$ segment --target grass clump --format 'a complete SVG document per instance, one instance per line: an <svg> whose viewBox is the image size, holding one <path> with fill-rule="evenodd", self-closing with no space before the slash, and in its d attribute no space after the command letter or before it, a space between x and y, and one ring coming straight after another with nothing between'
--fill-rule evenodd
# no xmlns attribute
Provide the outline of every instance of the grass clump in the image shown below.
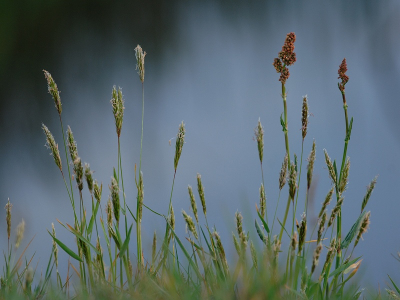
<svg viewBox="0 0 400 300"><path fill-rule="evenodd" d="M143 175L141 165L143 137L145 53L139 45L135 48L138 74L142 85L142 112L141 143L138 176L135 180L137 190L136 205L125 198L120 142L124 113L124 101L121 89L113 86L111 104L116 126L118 154L116 167L111 175L108 200L102 197L102 186L95 179L88 163L83 163L78 154L77 144L69 125L65 138L61 115L62 109L58 88L49 72L44 71L50 93L53 98L60 121L68 170L63 173L62 162L57 143L47 126L42 125L51 154L61 173L71 203L74 220L73 224L58 222L76 238L76 245L66 245L56 237L54 225L49 233L52 239L52 252L45 274L33 289L32 284L36 272L30 266L31 259L22 266L22 256L14 263L15 254L23 234L21 225L14 249L9 243L4 257L6 264L1 278L0 300L19 296L30 299L130 299L237 299L262 298L287 299L294 298L311 299L358 298L361 292L350 280L358 271L361 261L359 257L352 257L353 251L368 228L371 214L365 209L376 183L376 177L370 184L361 205L361 212L346 236L342 237L342 207L349 177L350 161L347 155L353 120L348 121L348 107L345 95L345 86L348 81L346 59L340 65L338 86L342 97L345 116L345 141L342 161L332 160L324 149L325 160L332 183L318 216L318 221L313 230L309 231L308 200L316 156L316 141L312 142L311 151L307 160L306 187L303 193L300 183L302 172L303 150L307 135L309 111L309 101L306 95L302 99L302 135L300 165L295 154L291 156L289 144L289 127L286 85L290 75L288 67L296 62L295 44L296 38L295 33L289 33L273 65L280 76L283 106L281 121L285 145L285 154L279 177L279 193L273 218L267 207L272 207L267 200L263 173L264 129L259 118L255 131L255 138L261 170L261 185L259 189L259 209L256 204L255 231L261 242L251 239L249 232L244 230L242 213L236 211L235 220L237 232L233 234L233 243L224 245L216 227L208 226L205 192L201 175L197 174L197 190L206 223L200 225L193 187L188 186L189 198L194 219L182 209L182 215L187 227L186 241L175 233L175 216L172 199L179 161L183 151L186 133L184 121L179 124L173 161L173 176L168 211L158 212L148 206L144 198ZM165 220L165 232L161 237L154 232L151 253L143 254L141 221L145 212ZM70 258L71 273L62 276L58 271L58 251L60 247ZM288 198L285 212L282 219L276 216L280 195L287 182ZM300 222L295 218L300 194L304 194L304 211ZM85 206L82 193L85 181L92 200L90 210ZM10 243L11 219L11 202L6 204L7 235ZM227 250L234 246L238 255L232 264L228 263ZM79 214L75 206L73 179L75 179L79 197ZM329 217L327 211L334 194L337 200ZM137 251L130 250L131 239L136 239ZM71 278L79 279L79 286L71 287ZM282 249L286 236L289 245L288 249ZM351 255L345 257L352 243ZM318 229L316 238L314 232L318 224ZM285 224L291 218L291 226ZM131 231L136 224L136 233ZM318 265L324 256L323 265ZM67 147L71 156L68 160ZM288 215L292 207L292 217Z"/></svg>

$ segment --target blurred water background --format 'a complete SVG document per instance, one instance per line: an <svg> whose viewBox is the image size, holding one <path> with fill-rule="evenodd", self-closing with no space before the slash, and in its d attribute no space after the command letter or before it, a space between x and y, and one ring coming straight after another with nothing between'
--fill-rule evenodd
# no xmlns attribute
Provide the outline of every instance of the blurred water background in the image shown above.
<svg viewBox="0 0 400 300"><path fill-rule="evenodd" d="M313 207L309 215L312 221L331 186L322 152L325 147L333 159L342 160L345 127L341 96L337 86L337 70L343 58L347 58L350 80L346 87L349 115L355 117L348 153L351 159L350 179L342 211L344 234L357 218L368 183L379 173L378 183L367 208L371 213L371 227L353 255L363 255L362 271L364 283L384 287L389 273L396 280L400 280L399 266L391 255L400 250L398 185L400 159L398 153L400 138L398 88L400 77L399 39L400 5L398 1L227 1L4 1L0 3L0 162L0 207L4 207L9 196L13 206L13 231L22 218L27 225L23 247L35 236L28 252L39 262L39 270L44 270L53 245L46 231L54 221L58 237L74 249L74 239L56 220L73 223L72 210L60 173L46 148L41 126L42 122L52 131L65 159L57 114L42 71L46 69L52 74L61 92L64 125L71 125L82 161L89 163L97 180L103 183L103 206L109 195L108 185L117 160L117 139L110 102L113 84L122 87L125 100L125 114L121 138L124 179L128 205L135 204L134 165L139 162L141 114L141 84L135 70L134 48L139 43L146 52L145 103L143 168L146 205L166 214L173 176L174 147L168 141L176 135L179 123L184 119L187 133L174 187L173 203L177 217L177 230L180 237L186 233L180 209L189 210L188 184L196 187L196 173L202 174L207 203L208 219L219 231L231 260L236 259L231 234L234 229L234 213L241 210L251 237L261 247L254 226L255 210L261 178L256 142L251 139L259 117L265 129L264 166L268 212L271 219L278 195L278 177L285 151L279 116L283 111L279 77L272 65L288 32L295 31L297 61L290 69L291 75L287 83L290 150L301 157L301 97L307 93L312 114L304 146L303 169L314 138L317 145L317 158L315 166ZM144 209L143 227L145 248L149 250L154 229L161 235L165 224L161 218ZM7 249L5 214L3 210L0 214L0 249ZM65 278L68 258L63 252L60 256L60 272ZM305 192L303 175L297 219L301 216ZM277 215L282 219L287 197L285 187ZM87 192L84 199L90 204Z"/></svg>

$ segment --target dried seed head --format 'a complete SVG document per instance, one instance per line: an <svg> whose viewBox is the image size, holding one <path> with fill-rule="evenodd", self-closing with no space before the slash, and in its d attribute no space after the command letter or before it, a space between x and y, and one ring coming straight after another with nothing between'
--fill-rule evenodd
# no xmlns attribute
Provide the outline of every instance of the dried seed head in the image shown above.
<svg viewBox="0 0 400 300"><path fill-rule="evenodd" d="M365 232L366 234L367 229L369 228L370 222L370 212L367 212L365 215L363 220L358 234L355 241L354 247L356 247L360 239Z"/></svg>
<svg viewBox="0 0 400 300"><path fill-rule="evenodd" d="M136 69L137 70L138 70L139 77L142 83L144 82L145 70L145 65L144 61L146 54L147 53L143 51L140 45L136 45L138 46L135 49L135 54L137 62Z"/></svg>
<svg viewBox="0 0 400 300"><path fill-rule="evenodd" d="M114 177L112 177L111 180L111 184L109 187L111 194L111 199L113 207L114 215L116 221L118 225L119 224L120 214L120 207L119 188L118 183Z"/></svg>
<svg viewBox="0 0 400 300"><path fill-rule="evenodd" d="M16 250L19 247L22 240L24 236L25 227L25 223L23 219L22 218L21 224L20 222L16 229L16 240L15 244Z"/></svg>
<svg viewBox="0 0 400 300"><path fill-rule="evenodd" d="M113 208L111 199L109 199L106 206L107 222L107 224L108 228L112 228L113 212ZM111 238L111 233L109 230L109 235Z"/></svg>
<svg viewBox="0 0 400 300"><path fill-rule="evenodd" d="M335 186L336 186L337 182L335 170L334 169L333 164L326 150L327 149L324 149L325 159L327 167L328 167L329 175L331 179Z"/></svg>
<svg viewBox="0 0 400 300"><path fill-rule="evenodd" d="M279 189L282 190L282 189L286 183L287 176L288 162L288 155L286 154L283 161L280 173L279 180Z"/></svg>
<svg viewBox="0 0 400 300"><path fill-rule="evenodd" d="M59 92L57 86L52 77L50 73L45 70L42 71L44 72L48 85L48 90L49 92L52 96L55 103L55 106L59 114L60 116L62 111L62 106L60 97Z"/></svg>
<svg viewBox="0 0 400 300"><path fill-rule="evenodd" d="M309 113L308 112L308 102L307 95L303 96L302 114L302 136L303 140L304 140L307 134L308 120Z"/></svg>
<svg viewBox="0 0 400 300"><path fill-rule="evenodd" d="M93 173L90 169L90 167L88 163L85 163L84 169L85 171L85 176L88 187L89 190L92 195L93 192L93 179L92 175Z"/></svg>
<svg viewBox="0 0 400 300"><path fill-rule="evenodd" d="M338 190L341 195L345 190L346 190L348 182L349 171L350 165L350 160L348 156L344 166L342 173L341 180L339 184Z"/></svg>
<svg viewBox="0 0 400 300"><path fill-rule="evenodd" d="M190 231L194 236L197 240L198 238L198 236L197 231L195 227L194 223L191 217L183 210L182 209L182 214L186 222L186 229Z"/></svg>
<svg viewBox="0 0 400 300"><path fill-rule="evenodd" d="M204 188L202 184L201 177L201 175L199 174L197 174L197 183L198 191L202 206L204 215L206 216L206 205L204 193Z"/></svg>
<svg viewBox="0 0 400 300"><path fill-rule="evenodd" d="M250 243L250 251L253 263L254 268L257 269L258 263L257 255L256 250L252 241Z"/></svg>
<svg viewBox="0 0 400 300"><path fill-rule="evenodd" d="M300 253L305 242L306 235L307 229L307 225L306 214L304 213L303 212L302 219L299 231L299 238L298 253Z"/></svg>
<svg viewBox="0 0 400 300"><path fill-rule="evenodd" d="M282 73L281 74L279 81L281 81L284 85L290 74L288 68L287 70L287 66L294 64L296 60L296 55L294 51L294 43L296 39L296 35L292 32L287 34L284 45L283 44L282 50L283 51L279 52L278 56L279 57L274 59L273 65L278 73Z"/></svg>
<svg viewBox="0 0 400 300"><path fill-rule="evenodd" d="M7 230L8 240L10 239L11 231L11 217L12 203L11 205L10 201L8 197L8 201L6 205L5 204L6 216Z"/></svg>
<svg viewBox="0 0 400 300"><path fill-rule="evenodd" d="M97 180L95 180L94 183L94 195L96 200L100 203L101 199L102 191L102 183L100 187L99 186Z"/></svg>
<svg viewBox="0 0 400 300"><path fill-rule="evenodd" d="M307 174L307 189L310 189L311 184L313 175L314 164L316 156L316 149L315 139L313 142L312 149L308 157Z"/></svg>
<svg viewBox="0 0 400 300"><path fill-rule="evenodd" d="M262 125L259 118L258 123L258 124L254 131L255 133L255 139L257 142L259 157L261 164L263 160L263 155L264 139L263 141L264 131Z"/></svg>
<svg viewBox="0 0 400 300"><path fill-rule="evenodd" d="M144 173L140 172L139 176L139 180L138 197L138 219L140 223L142 219L142 213L144 194L143 178L143 174Z"/></svg>
<svg viewBox="0 0 400 300"><path fill-rule="evenodd" d="M322 233L323 233L325 229L325 225L327 218L327 216L326 211L324 211L321 218L319 222L318 234L317 243L319 243L320 242L322 237Z"/></svg>
<svg viewBox="0 0 400 300"><path fill-rule="evenodd" d="M345 90L345 86L348 81L349 81L349 77L345 74L347 71L347 63L345 58L344 58L339 68L338 73L339 77L337 78L342 80L340 81L342 82L338 83L339 90L340 90L343 94Z"/></svg>
<svg viewBox="0 0 400 300"><path fill-rule="evenodd" d="M185 135L185 126L183 122L183 120L179 126L178 132L176 140L176 145L174 161L174 165L175 173L176 171L181 154L184 143Z"/></svg>
<svg viewBox="0 0 400 300"><path fill-rule="evenodd" d="M58 249L57 244L53 238L52 242L53 244L53 248L54 260L56 265L56 269L58 269ZM54 237L56 237L56 233L54 225L54 223L52 223L52 233Z"/></svg>
<svg viewBox="0 0 400 300"><path fill-rule="evenodd" d="M124 104L124 102L121 88L119 87L117 92L116 86L113 86L112 94L112 98L110 101L112 105L112 108L115 121L117 136L120 137L122 128L124 109L125 109Z"/></svg>
<svg viewBox="0 0 400 300"><path fill-rule="evenodd" d="M334 187L332 187L328 193L326 197L324 202L323 202L321 210L318 216L319 219L325 211L327 206L328 206L332 198L333 193L334 191Z"/></svg>
<svg viewBox="0 0 400 300"><path fill-rule="evenodd" d="M266 209L266 198L264 186L261 182L261 186L259 190L260 194L260 213L263 218L265 217Z"/></svg>
<svg viewBox="0 0 400 300"><path fill-rule="evenodd" d="M315 270L315 269L318 265L319 261L319 259L322 249L322 243L319 243L314 252L313 257L313 261L312 266L311 273L312 275Z"/></svg>
<svg viewBox="0 0 400 300"><path fill-rule="evenodd" d="M53 157L56 164L62 173L62 164L58 147L58 145L55 141L53 136L47 127L43 124L42 123L42 128L46 136L46 146L50 149L52 153L51 154Z"/></svg>
<svg viewBox="0 0 400 300"><path fill-rule="evenodd" d="M362 203L361 212L363 211L367 204L377 181L377 176L371 181L372 182L368 185L367 190Z"/></svg>
<svg viewBox="0 0 400 300"><path fill-rule="evenodd" d="M195 217L197 223L199 222L198 219L197 207L193 193L192 187L189 184L188 189L188 190L190 198L191 207Z"/></svg>
<svg viewBox="0 0 400 300"><path fill-rule="evenodd" d="M296 167L294 163L292 163L291 167L290 165L289 176L289 182L288 180L289 188L289 194L292 200L293 202L295 197L297 186L297 182L296 184L297 176Z"/></svg>
<svg viewBox="0 0 400 300"><path fill-rule="evenodd" d="M342 197L340 197L340 198L336 205L332 211L328 224L328 228L332 225L334 220L336 216L339 212L341 208L341 206L343 203L344 198Z"/></svg>

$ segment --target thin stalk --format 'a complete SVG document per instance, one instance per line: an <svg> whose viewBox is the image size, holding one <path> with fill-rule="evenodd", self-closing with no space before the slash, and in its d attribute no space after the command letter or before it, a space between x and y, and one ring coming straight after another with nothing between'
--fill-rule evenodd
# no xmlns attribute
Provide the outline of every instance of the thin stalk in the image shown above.
<svg viewBox="0 0 400 300"><path fill-rule="evenodd" d="M275 211L272 225L271 232L273 232L274 224L276 216L277 209L279 204L281 191L280 189L278 199Z"/></svg>
<svg viewBox="0 0 400 300"><path fill-rule="evenodd" d="M288 170L291 165L290 156L289 144L288 131L287 109L286 95L286 91L285 86L282 82L282 96L284 108L284 122L285 126L284 130L285 140L286 152L288 156ZM282 237L287 218L290 205L290 201L291 199L289 194L285 213L284 218L279 236L279 241L281 242Z"/></svg>
<svg viewBox="0 0 400 300"><path fill-rule="evenodd" d="M293 220L292 227L292 236L294 232L295 215L296 215L297 208L297 204L299 193L300 181L302 169L303 157L303 150L304 140L303 138L302 143L301 158L299 174L298 175L297 192L295 205L294 208ZM307 216L307 198L306 196L306 201L305 206L306 218Z"/></svg>

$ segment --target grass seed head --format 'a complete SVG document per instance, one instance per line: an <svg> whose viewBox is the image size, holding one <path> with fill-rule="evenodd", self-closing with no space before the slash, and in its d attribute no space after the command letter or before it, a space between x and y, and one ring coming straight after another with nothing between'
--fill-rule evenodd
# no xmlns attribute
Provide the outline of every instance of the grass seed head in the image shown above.
<svg viewBox="0 0 400 300"><path fill-rule="evenodd" d="M71 129L69 125L67 129L67 134L68 146L72 162L73 162L78 158L78 154L77 147L73 134Z"/></svg>
<svg viewBox="0 0 400 300"><path fill-rule="evenodd" d="M16 250L19 247L22 240L24 236L25 227L25 223L23 219L22 218L21 224L20 222L16 229L16 240L15 244Z"/></svg>
<svg viewBox="0 0 400 300"><path fill-rule="evenodd" d="M137 45L136 49L135 47L135 54L137 62L136 69L137 70L138 70L139 77L142 83L144 82L145 72L145 64L144 59L145 61L146 52L142 50L141 46L140 45Z"/></svg>
<svg viewBox="0 0 400 300"><path fill-rule="evenodd" d="M11 217L12 203L11 205L9 198L8 201L6 205L5 206L6 214L7 232L8 240L10 239L11 231Z"/></svg>
<svg viewBox="0 0 400 300"><path fill-rule="evenodd" d="M175 173L176 171L181 154L184 143L185 135L185 126L183 122L183 120L179 126L178 132L176 140L176 145L174 161L174 165Z"/></svg>
<svg viewBox="0 0 400 300"><path fill-rule="evenodd" d="M308 102L307 95L305 96L303 96L302 115L302 136L303 140L304 140L307 134L308 122L308 115L309 117L308 108Z"/></svg>
<svg viewBox="0 0 400 300"><path fill-rule="evenodd" d="M140 223L142 219L143 204L144 196L143 176L143 173L141 172L140 171L139 177L139 181L138 198L138 219Z"/></svg>
<svg viewBox="0 0 400 300"><path fill-rule="evenodd" d="M313 259L311 273L312 275L316 267L318 266L319 260L320 255L322 250L322 243L319 243L314 252L313 257Z"/></svg>
<svg viewBox="0 0 400 300"><path fill-rule="evenodd" d="M155 262L157 250L157 240L156 231L154 231L152 246L152 264L156 263Z"/></svg>
<svg viewBox="0 0 400 300"><path fill-rule="evenodd" d="M286 183L287 178L288 160L288 155L286 154L283 161L280 173L279 180L279 189L282 190L282 189Z"/></svg>
<svg viewBox="0 0 400 300"><path fill-rule="evenodd" d="M108 228L112 228L113 212L113 207L111 199L109 199L106 206L107 222ZM109 230L109 235L111 238L111 233Z"/></svg>
<svg viewBox="0 0 400 300"><path fill-rule="evenodd" d="M99 204L101 200L102 190L102 184L101 184L100 188L96 179L94 182L94 194L95 198Z"/></svg>
<svg viewBox="0 0 400 300"><path fill-rule="evenodd" d="M191 217L183 210L182 209L182 214L186 222L186 226L187 230L188 230L193 234L196 239L198 239L198 236L197 231L195 227L194 223Z"/></svg>
<svg viewBox="0 0 400 300"><path fill-rule="evenodd" d="M332 187L328 193L325 199L325 200L322 205L321 210L318 216L318 218L321 218L322 214L325 212L326 208L329 204L332 198L333 193L334 191L334 187Z"/></svg>
<svg viewBox="0 0 400 300"><path fill-rule="evenodd" d="M204 215L206 216L206 211L207 213L206 206L206 205L204 193L204 187L202 183L201 176L200 174L197 174L197 182L198 192L202 206Z"/></svg>
<svg viewBox="0 0 400 300"><path fill-rule="evenodd" d="M90 169L90 167L88 163L85 163L84 169L85 171L85 176L88 188L91 194L93 194L93 179L92 175L93 173Z"/></svg>
<svg viewBox="0 0 400 300"><path fill-rule="evenodd" d="M313 175L314 164L316 157L316 151L315 146L316 148L315 139L313 142L312 149L307 160L308 160L307 171L307 189L310 189L311 184Z"/></svg>
<svg viewBox="0 0 400 300"><path fill-rule="evenodd" d="M325 228L325 224L327 219L327 215L326 211L324 211L319 222L318 234L317 243L319 243L320 242L322 237L322 233L324 232Z"/></svg>
<svg viewBox="0 0 400 300"><path fill-rule="evenodd" d="M264 141L263 137L264 135L264 131L261 123L259 118L258 123L258 124L254 131L255 133L255 139L257 142L259 157L261 163L262 165L263 157L263 153Z"/></svg>
<svg viewBox="0 0 400 300"><path fill-rule="evenodd" d="M258 265L258 261L257 254L256 250L252 241L250 241L250 251L253 263L254 268L257 269Z"/></svg>
<svg viewBox="0 0 400 300"><path fill-rule="evenodd" d="M339 83L338 84L339 89L342 93L342 95L345 91L345 86L348 81L349 81L349 77L345 74L347 71L347 63L345 57L342 61L341 65L339 66L338 75L338 79L341 79L341 82ZM345 102L344 104L346 104Z"/></svg>
<svg viewBox="0 0 400 300"><path fill-rule="evenodd" d="M298 253L300 253L305 242L306 235L307 229L307 225L306 214L304 213L303 212L302 219L299 231L299 238Z"/></svg>
<svg viewBox="0 0 400 300"><path fill-rule="evenodd" d="M376 184L377 180L377 176L371 181L372 182L368 185L367 190L362 203L361 212L364 210L367 204Z"/></svg>
<svg viewBox="0 0 400 300"><path fill-rule="evenodd" d="M53 238L52 244L53 242L53 248L54 260L56 265L56 269L58 269L58 249L57 244ZM52 223L52 233L54 237L56 237L56 233L54 223Z"/></svg>
<svg viewBox="0 0 400 300"><path fill-rule="evenodd" d="M42 123L42 128L46 136L46 146L50 149L52 153L51 153L53 157L56 164L62 173L62 164L60 155L58 147L58 145L55 141L53 136L47 127L43 124Z"/></svg>
<svg viewBox="0 0 400 300"><path fill-rule="evenodd" d="M119 188L118 183L114 177L112 177L111 182L110 188L112 204L113 206L114 216L117 223L118 224L119 224L120 214L120 207Z"/></svg>
<svg viewBox="0 0 400 300"><path fill-rule="evenodd" d="M293 162L291 166L290 165L289 176L289 182L288 180L289 188L289 192L290 198L291 198L293 202L295 197L297 186L297 182L296 184L297 178L296 166Z"/></svg>
<svg viewBox="0 0 400 300"><path fill-rule="evenodd" d="M188 190L190 198L191 207L195 217L197 223L199 222L198 219L197 205L196 204L192 188L189 184L188 189Z"/></svg>
<svg viewBox="0 0 400 300"><path fill-rule="evenodd" d="M328 222L328 228L332 225L335 218L339 212L343 203L344 199L343 197L340 197L339 200L336 205L332 211L330 218Z"/></svg>
<svg viewBox="0 0 400 300"><path fill-rule="evenodd" d="M84 174L82 162L80 157L77 157L73 163L73 168L78 188L81 192L83 189L83 174Z"/></svg>
<svg viewBox="0 0 400 300"><path fill-rule="evenodd" d="M295 34L293 32L289 33L288 33L286 37L285 42L282 48L282 51L279 52L278 56L279 57L274 59L273 65L277 72L277 73L281 73L279 80L283 84L285 84L286 80L288 79L290 75L289 71L287 67L288 66L293 65L296 60L296 54L294 51L295 46L294 45L296 38Z"/></svg>
<svg viewBox="0 0 400 300"><path fill-rule="evenodd" d="M233 242L234 240L234 245L238 255L241 256L241 248L239 243L234 233L232 231Z"/></svg>
<svg viewBox="0 0 400 300"><path fill-rule="evenodd" d="M62 106L60 97L57 85L54 81L51 75L48 71L44 70L43 71L45 76L48 84L48 90L49 92L52 96L55 103L55 106L59 115L61 115L62 110Z"/></svg>
<svg viewBox="0 0 400 300"><path fill-rule="evenodd" d="M335 186L336 186L337 183L336 174L334 170L333 164L326 150L327 149L324 149L325 159L327 167L328 167L329 175L331 179Z"/></svg>
<svg viewBox="0 0 400 300"><path fill-rule="evenodd" d="M259 190L260 196L260 213L263 218L265 217L266 209L266 198L264 186L261 182L261 186Z"/></svg>
<svg viewBox="0 0 400 300"><path fill-rule="evenodd" d="M363 234L366 233L367 229L369 228L370 222L370 212L367 212L365 215L363 220L358 234L355 241L354 247L356 247L359 241L362 237Z"/></svg>
<svg viewBox="0 0 400 300"><path fill-rule="evenodd" d="M342 173L341 180L339 184L338 190L340 194L341 194L346 190L348 182L349 171L350 167L350 161L349 157L347 157Z"/></svg>
<svg viewBox="0 0 400 300"><path fill-rule="evenodd" d="M116 86L113 86L112 94L112 98L110 101L112 105L113 114L114 116L117 135L119 138L121 134L123 120L124 110L125 109L124 105L124 101L121 88L119 87L117 92Z"/></svg>
<svg viewBox="0 0 400 300"><path fill-rule="evenodd" d="M175 218L173 206L171 206L171 212L169 217L169 221L172 229L175 230Z"/></svg>
<svg viewBox="0 0 400 300"><path fill-rule="evenodd" d="M213 235L215 240L218 253L223 264L223 268L224 268L226 274L229 274L229 266L227 262L225 251L219 235L217 232L213 232Z"/></svg>
<svg viewBox="0 0 400 300"><path fill-rule="evenodd" d="M298 243L297 236L297 232L295 231L291 239L291 250L294 251L295 251L296 248Z"/></svg>

